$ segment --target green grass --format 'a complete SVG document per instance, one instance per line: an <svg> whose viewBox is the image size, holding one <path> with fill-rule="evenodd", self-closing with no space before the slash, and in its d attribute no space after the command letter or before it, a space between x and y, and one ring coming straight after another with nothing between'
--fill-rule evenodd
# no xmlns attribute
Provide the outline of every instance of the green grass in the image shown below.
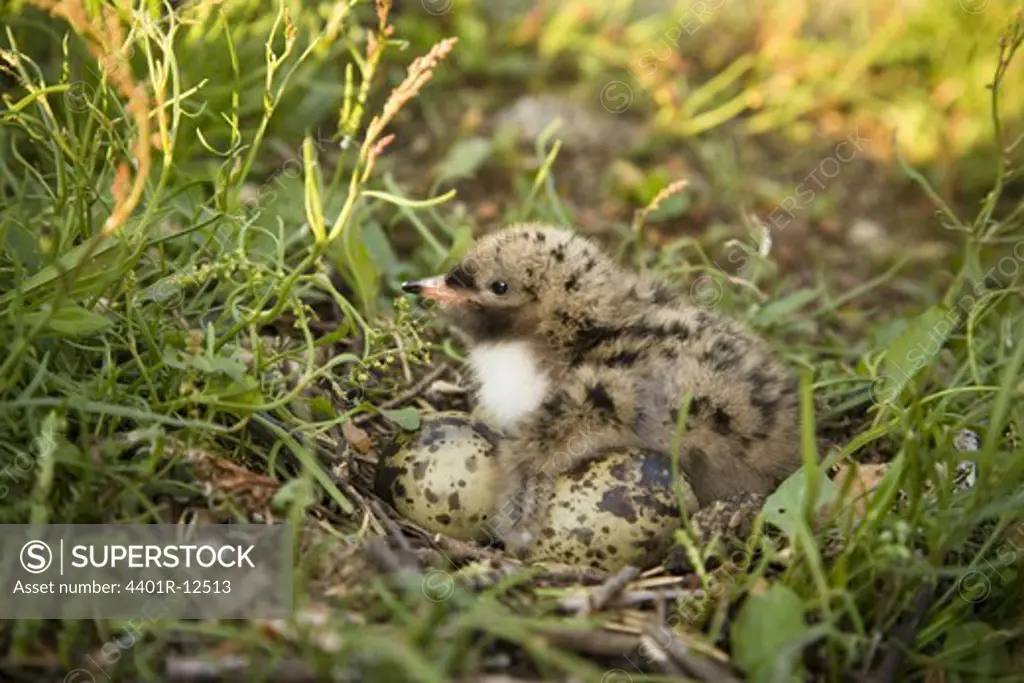
<svg viewBox="0 0 1024 683"><path fill-rule="evenodd" d="M1024 91L1019 87L1024 29L1009 2L971 13L951 2L932 12L899 3L862 2L810 21L814 3L729 3L680 46L683 64L667 59L643 77L628 112L601 110L601 89L637 63L691 7L685 2L646 15L632 3L567 2L496 21L483 2L459 2L440 16L405 2L390 35L367 2L193 2L176 14L158 3L139 0L132 11L86 2L70 25L22 2L0 9L0 523L66 523L273 519L299 528L296 623L29 621L0 624L0 667L16 680L59 679L92 656L114 680L170 680L181 665L243 657L251 678L284 679L273 667L301 667L345 680L478 680L486 673L555 680L725 680L727 667L738 680L1013 681L1024 664L1020 551L1024 546L1024 345L1024 195L1019 177ZM458 379L459 345L397 293L400 280L441 270L494 222L530 219L589 226L625 263L655 272L759 329L804 376L801 439L806 468L778 491L743 553L690 546L690 555L708 562L669 588L704 586L707 592L573 616L565 607L580 578L554 569L516 568L493 551L446 544L396 524L374 500L369 484L375 455L429 400L442 407L454 401L407 390L442 364L446 380ZM604 122L644 125L640 143L597 162L549 129L525 148L480 124L521 92L572 92ZM761 231L799 183L861 126L877 142L796 213L791 227ZM857 513L825 469L854 462L889 464L868 503ZM828 235L865 216L891 216L875 250ZM432 82L401 85L415 57L433 55ZM953 486L953 472L968 459L978 465L972 488ZM685 177L691 184L659 198L659 207L633 218L671 182ZM966 429L980 437L976 452L956 448ZM118 16L119 34L99 20L100 9ZM434 46L450 35L460 39L447 57ZM571 189L585 183L600 195L581 201ZM634 580L626 595L653 588Z"/></svg>

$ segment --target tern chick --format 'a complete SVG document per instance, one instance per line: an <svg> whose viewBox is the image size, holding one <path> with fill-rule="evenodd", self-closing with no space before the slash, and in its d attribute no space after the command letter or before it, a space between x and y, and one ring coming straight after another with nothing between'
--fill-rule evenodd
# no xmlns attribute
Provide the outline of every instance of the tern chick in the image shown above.
<svg viewBox="0 0 1024 683"><path fill-rule="evenodd" d="M534 538L557 476L612 448L633 446L667 453L678 452L680 471L688 477L701 506L741 494L767 494L800 465L797 430L798 384L764 343L738 323L688 303L661 283L620 268L593 243L567 230L540 225L522 225L484 236L448 274L404 284L404 290L436 301L453 324L465 332L470 341L469 359L478 384L477 399L483 414L509 435L497 455L505 473L496 519L505 520L499 532L509 546L520 550ZM673 444L683 406L688 408L681 442Z"/></svg>

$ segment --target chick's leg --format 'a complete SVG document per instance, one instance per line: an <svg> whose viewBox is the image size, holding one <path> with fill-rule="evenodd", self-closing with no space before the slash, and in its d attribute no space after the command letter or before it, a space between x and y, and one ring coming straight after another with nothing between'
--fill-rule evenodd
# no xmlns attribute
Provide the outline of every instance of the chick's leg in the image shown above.
<svg viewBox="0 0 1024 683"><path fill-rule="evenodd" d="M492 520L495 531L512 551L524 551L538 532L554 488L556 476L585 463L610 447L638 445L639 441L635 431L637 398L633 381L619 368L580 366L548 396L535 413L516 429L516 434L501 446L498 457L503 476L498 506Z"/></svg>

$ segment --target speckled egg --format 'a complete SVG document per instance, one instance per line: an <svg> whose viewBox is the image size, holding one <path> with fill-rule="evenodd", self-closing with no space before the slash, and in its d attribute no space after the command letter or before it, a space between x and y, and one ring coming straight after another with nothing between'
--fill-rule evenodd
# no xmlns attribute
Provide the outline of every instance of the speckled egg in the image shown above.
<svg viewBox="0 0 1024 683"><path fill-rule="evenodd" d="M614 571L629 563L643 567L657 564L672 544L674 531L680 527L679 498L672 482L671 461L667 455L638 449L612 449L581 467L556 477L554 494L526 559L594 567ZM485 423L461 412L447 412L424 416L419 430L381 455L376 477L376 492L403 515L426 530L465 540L489 540L495 535L487 520L493 516L500 479L496 453L501 435ZM683 481L680 493L689 511L697 509L696 498L689 484Z"/></svg>
<svg viewBox="0 0 1024 683"><path fill-rule="evenodd" d="M377 467L375 487L378 494L400 513L426 530L465 540L486 540L485 523L494 506L497 483L496 450L500 435L484 423L460 412L441 412L422 416L420 428L407 439L395 444L382 455Z"/></svg>
<svg viewBox="0 0 1024 683"><path fill-rule="evenodd" d="M697 500L689 484L682 480L678 496L673 484L671 462L668 455L651 451L624 448L609 450L601 457L555 479L555 491L546 514L546 519L527 556L532 560L548 560L615 571L629 563L644 568L657 564L672 544L674 531L680 527L680 497L690 512L697 510Z"/></svg>

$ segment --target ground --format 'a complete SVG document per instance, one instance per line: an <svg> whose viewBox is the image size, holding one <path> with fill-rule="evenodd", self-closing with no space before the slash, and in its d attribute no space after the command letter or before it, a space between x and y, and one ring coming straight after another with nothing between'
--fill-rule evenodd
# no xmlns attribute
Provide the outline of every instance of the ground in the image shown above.
<svg viewBox="0 0 1024 683"><path fill-rule="evenodd" d="M297 610L293 620L6 621L0 629L0 670L14 680L602 680L1012 681L1023 664L1019 549L1024 546L1021 447L1022 288L1021 61L1009 59L1024 37L1011 8L965 1L937 9L918 3L731 3L696 13L691 3L511 3L501 16L484 3L402 2L389 17L384 3L279 4L239 2L193 2L103 17L83 4L18 3L0 11L11 32L0 38L0 250L0 523L275 522L294 526ZM494 547L431 535L395 513L373 490L377 458L429 411L472 409L461 340L397 290L400 280L442 271L480 233L523 219L567 224L601 241L626 265L655 272L684 296L747 321L804 375L801 449L808 465L770 498L752 529L727 509L707 528L735 538L679 545L663 565L642 573L522 565Z"/></svg>

